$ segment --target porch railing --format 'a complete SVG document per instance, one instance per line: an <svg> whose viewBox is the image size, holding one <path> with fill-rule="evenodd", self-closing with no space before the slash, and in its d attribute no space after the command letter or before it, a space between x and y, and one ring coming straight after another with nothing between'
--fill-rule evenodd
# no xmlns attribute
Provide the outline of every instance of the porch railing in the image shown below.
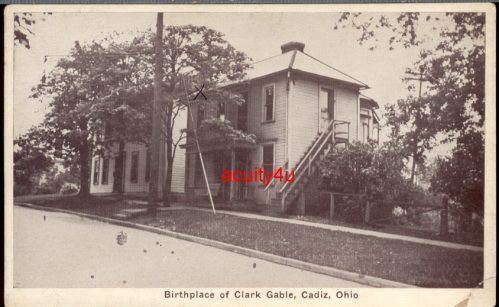
<svg viewBox="0 0 499 307"><path fill-rule="evenodd" d="M335 144L336 138L346 139L348 142L350 131L350 122L334 120L329 123L327 127L317 139L312 146L301 160L294 170L295 172L295 180L292 182L285 182L279 190L282 193L281 204L284 211L286 204L286 199L290 193L305 175L310 175L312 170L312 166L316 161L319 155L324 152L327 154ZM347 125L347 132L336 131L336 126ZM325 148L329 143L332 146ZM340 135L347 135L344 137L340 137Z"/></svg>

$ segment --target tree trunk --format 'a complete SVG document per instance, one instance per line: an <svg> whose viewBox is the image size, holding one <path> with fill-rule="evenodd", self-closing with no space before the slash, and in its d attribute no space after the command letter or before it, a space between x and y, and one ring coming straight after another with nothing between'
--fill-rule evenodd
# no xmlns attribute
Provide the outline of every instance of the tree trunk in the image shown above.
<svg viewBox="0 0 499 307"><path fill-rule="evenodd" d="M172 198L171 195L172 175L173 171L173 163L174 159L168 155L167 157L167 161L168 165L166 171L166 175L164 187L163 192L163 202L164 206L169 207L171 203ZM168 144L167 147L169 147Z"/></svg>
<svg viewBox="0 0 499 307"><path fill-rule="evenodd" d="M118 194L118 195L122 196L124 192L123 186L124 180L124 167L125 163L124 159L125 143L124 141L119 141L119 144L118 155L115 161L115 164L113 176L114 179L113 184L113 192Z"/></svg>
<svg viewBox="0 0 499 307"><path fill-rule="evenodd" d="M413 151L412 160L413 160L412 163L411 175L410 180L411 184L414 184L415 173L416 167L416 148L414 152Z"/></svg>
<svg viewBox="0 0 499 307"><path fill-rule="evenodd" d="M79 163L80 165L80 190L77 196L84 197L90 197L91 164L91 153L90 155L91 150L90 145L85 141L79 149L79 153L80 159Z"/></svg>

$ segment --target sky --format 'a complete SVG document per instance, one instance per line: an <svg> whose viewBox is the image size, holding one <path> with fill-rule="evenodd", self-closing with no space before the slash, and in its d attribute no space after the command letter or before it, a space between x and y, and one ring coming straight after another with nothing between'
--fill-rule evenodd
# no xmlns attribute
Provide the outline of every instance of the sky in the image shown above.
<svg viewBox="0 0 499 307"><path fill-rule="evenodd" d="M289 41L299 41L305 43L305 52L358 79L369 85L370 89L363 91L364 94L376 100L380 105L379 115L383 114L383 106L407 95L407 84L401 82L405 71L417 58L421 48L404 49L402 47L389 51L387 46L382 46L372 51L356 42L360 34L350 27L337 30L333 29L339 13L233 13L164 13L164 25L181 25L190 24L207 26L225 34L225 39L237 49L246 53L252 60L257 61L280 53L280 45ZM155 27L156 13L111 13L56 13L45 17L45 21L41 21L42 15L33 14L38 23L31 30L36 34L30 37L31 50L17 45L14 50L14 135L18 136L42 121L48 105L29 98L32 87L37 85L43 74L49 72L55 65L59 55L67 55L76 40L81 42L97 40L114 31L129 33ZM49 55L47 62L44 62L45 55ZM386 128L381 134L387 134ZM427 34L432 35L429 28Z"/></svg>

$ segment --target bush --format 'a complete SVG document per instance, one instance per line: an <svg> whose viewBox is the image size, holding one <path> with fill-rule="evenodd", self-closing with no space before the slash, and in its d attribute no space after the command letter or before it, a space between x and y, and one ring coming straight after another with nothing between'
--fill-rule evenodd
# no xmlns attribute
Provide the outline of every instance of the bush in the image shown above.
<svg viewBox="0 0 499 307"><path fill-rule="evenodd" d="M61 188L59 192L59 193L64 194L74 194L78 192L79 191L78 187L74 184L69 183L65 183Z"/></svg>

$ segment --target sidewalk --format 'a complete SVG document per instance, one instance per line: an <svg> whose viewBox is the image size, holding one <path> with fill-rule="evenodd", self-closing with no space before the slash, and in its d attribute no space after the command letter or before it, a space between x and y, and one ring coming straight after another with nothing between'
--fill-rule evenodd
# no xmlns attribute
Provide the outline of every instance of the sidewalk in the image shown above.
<svg viewBox="0 0 499 307"><path fill-rule="evenodd" d="M267 216L249 213L237 212L222 210L217 210L217 213L221 213L241 217L263 220L280 222L301 225L308 226L336 231L347 232L351 233L388 239L408 241L410 242L456 249L463 249L472 251L483 252L483 248L481 247L456 243L427 239L413 237L382 232L335 225L331 225L298 220L274 217ZM163 208L160 210L171 210L182 209L203 211L208 212L213 212L209 209L177 205L169 208Z"/></svg>

